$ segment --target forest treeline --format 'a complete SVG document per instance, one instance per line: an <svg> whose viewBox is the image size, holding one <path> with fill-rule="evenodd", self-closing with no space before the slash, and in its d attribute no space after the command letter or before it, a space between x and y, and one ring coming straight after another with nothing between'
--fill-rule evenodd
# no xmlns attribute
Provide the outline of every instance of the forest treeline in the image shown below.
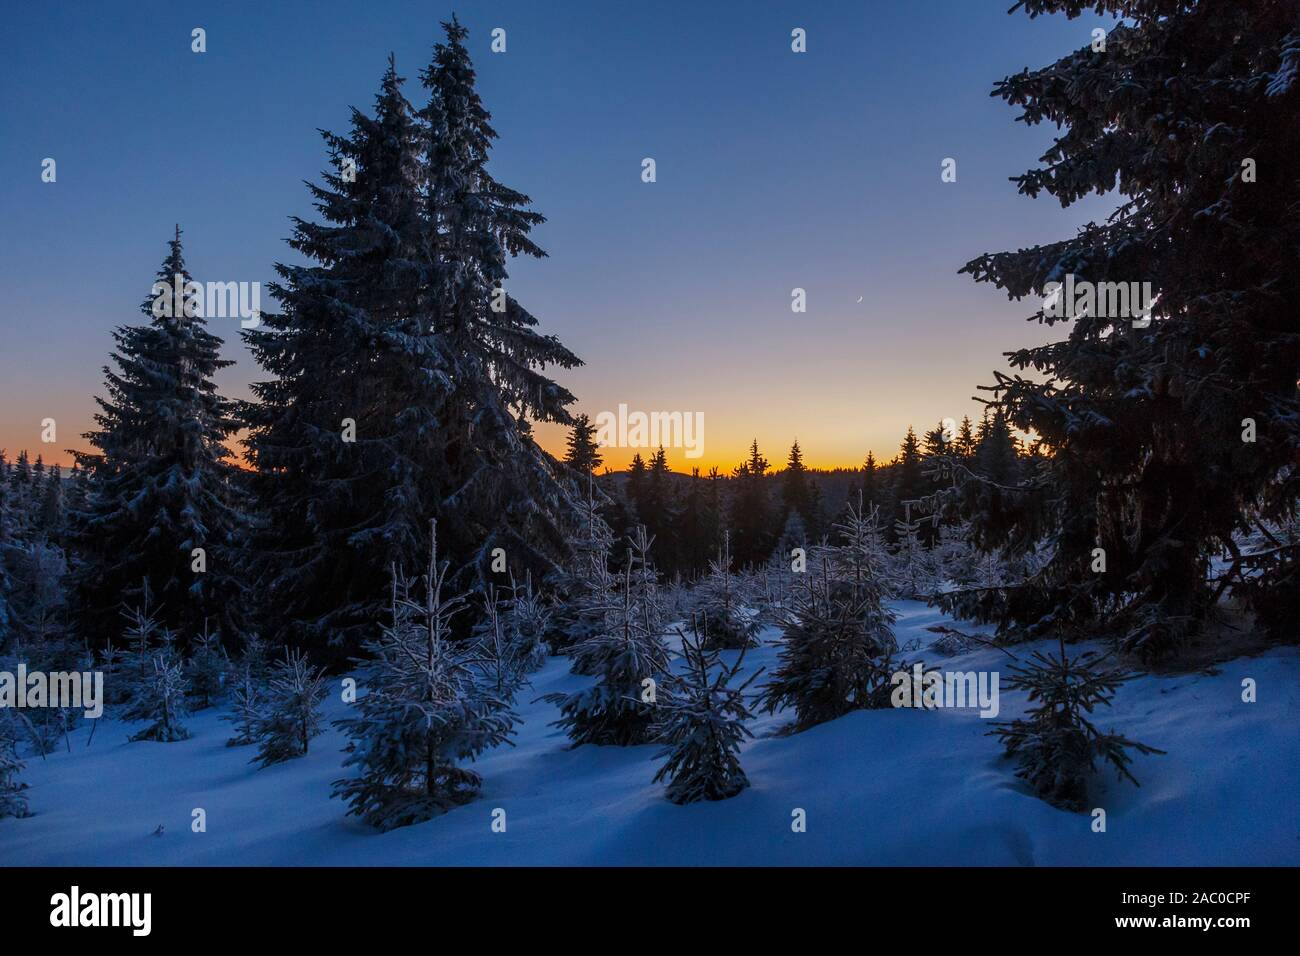
<svg viewBox="0 0 1300 956"><path fill-rule="evenodd" d="M1042 453L1036 444L1017 439L999 410L993 409L975 425L969 417L938 423L920 437L909 427L895 457L882 463L869 451L860 468L810 469L804 463L804 452L796 439L781 466L771 464L754 440L746 458L726 473L716 467L703 474L696 468L688 475L670 471L663 447L644 458L638 451L627 469L617 472L601 468L603 457L588 416L577 416L563 461L577 474L599 473L598 484L608 498L601 515L622 539L640 525L654 538L651 551L657 567L668 576L693 581L715 560L725 531L730 534L733 569L742 570L775 560L789 562L792 548L805 548L839 534L835 529L851 507L877 507L887 542L897 544L899 524L915 523L924 546L933 547L941 527L971 519L970 508L943 507L940 494L959 485L967 472L983 476L995 485L1017 487L1037 466Z"/></svg>

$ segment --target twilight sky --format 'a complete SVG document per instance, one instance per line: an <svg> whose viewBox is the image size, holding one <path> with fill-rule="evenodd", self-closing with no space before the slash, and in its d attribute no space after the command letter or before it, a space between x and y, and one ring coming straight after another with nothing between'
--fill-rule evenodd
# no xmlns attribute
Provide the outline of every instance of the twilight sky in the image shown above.
<svg viewBox="0 0 1300 956"><path fill-rule="evenodd" d="M188 265L198 281L272 281L274 261L299 261L285 243L291 215L314 216L303 180L316 180L326 161L317 127L344 132L350 105L369 110L390 50L414 100L422 103L417 77L453 8L468 27L482 96L500 135L491 165L498 179L528 194L549 221L534 233L551 258L513 264L510 291L588 365L556 376L578 396L578 412L673 410L704 413L704 455L692 461L670 448L674 468L738 463L753 436L775 464L797 436L812 466L857 465L869 449L891 458L905 429L979 411L971 398L1009 348L1047 338L1024 318L1033 308L956 273L974 255L1063 238L1114 205L1097 196L1069 210L1019 196L1007 178L1030 168L1054 132L1013 122L1016 111L987 95L996 79L1085 45L1101 20L1007 16L1010 0L823 0L819 2L436 2L149 2L12 4L0 44L0 448L66 463L91 421L114 325L136 323L175 222L183 226ZM243 397L262 375L238 340L236 319L211 319L235 364L217 380L225 393ZM58 422L57 443L41 445L40 422L50 416ZM491 54L489 32L507 30L507 53ZM792 288L807 289L808 312L791 313ZM192 28L207 30L207 53L190 52ZM807 30L808 53L790 52L794 27ZM635 449L607 449L607 464L623 467ZM564 432L542 427L542 444L558 452ZM939 180L944 157L957 159L957 182ZM641 182L642 158L656 159L657 183ZM57 183L40 181L45 157L57 160Z"/></svg>

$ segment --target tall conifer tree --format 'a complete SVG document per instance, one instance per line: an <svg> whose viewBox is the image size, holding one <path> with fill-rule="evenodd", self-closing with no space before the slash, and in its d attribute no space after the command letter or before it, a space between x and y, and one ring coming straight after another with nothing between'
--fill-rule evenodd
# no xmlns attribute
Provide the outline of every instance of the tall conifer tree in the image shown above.
<svg viewBox="0 0 1300 956"><path fill-rule="evenodd" d="M239 425L233 403L218 394L213 375L232 363L219 357L222 340L208 331L183 258L179 226L152 291L141 307L149 322L115 329L114 367L104 367L107 397L98 399L97 429L83 435L97 451L73 453L90 478L85 506L75 516L73 537L81 558L75 579L82 634L96 642L116 632L121 604L136 597L146 580L158 606L159 622L178 631L183 641L203 630L206 622L230 641L244 632L245 563L242 553L247 518L239 508L238 474L225 443Z"/></svg>
<svg viewBox="0 0 1300 956"><path fill-rule="evenodd" d="M422 79L430 101L417 114L401 91L403 81L390 60L372 117L354 110L350 135L324 134L336 168L312 189L325 224L297 221L291 245L315 261L314 266L278 266L285 282L274 291L285 310L248 337L255 356L277 378L257 385L249 447L273 521L265 546L267 591L278 620L310 644L334 643L355 651L382 607L387 569L415 566L422 527L436 517L446 552L465 568L461 578L487 578L493 549L503 547L515 565L542 571L563 553L563 518L573 512L573 500L552 459L533 440L528 419L569 423L570 394L543 375L543 366L581 364L556 338L535 332L536 319L504 291L508 255L543 255L527 234L543 217L526 209L528 198L497 183L485 169L494 133L475 88L462 27L453 20Z"/></svg>
<svg viewBox="0 0 1300 956"><path fill-rule="evenodd" d="M595 438L596 427L591 424L590 417L585 414L576 417L567 440L567 449L565 463L581 475L589 475L601 465L603 459Z"/></svg>
<svg viewBox="0 0 1300 956"><path fill-rule="evenodd" d="M1087 45L1038 70L1024 70L997 83L992 93L1021 110L1020 121L1061 128L1039 166L1015 178L1020 192L1034 198L1044 191L1066 207L1090 194L1121 193L1120 207L1102 224L1090 224L1063 241L975 258L962 271L1004 289L1011 298L1045 297L1031 318L1048 325L1069 320L1069 333L1058 341L1008 354L1016 374L997 373L994 392L1014 427L1035 432L1052 452L1040 469L1038 507L1017 515L1018 527L1046 526L1055 555L1000 616L1004 624L1115 628L1130 648L1157 656L1200 627L1215 603L1206 572L1216 551L1235 548L1233 535L1294 513L1300 484L1296 450L1300 448L1300 340L1295 333L1295 303L1300 292L1300 182L1293 169L1300 142L1300 23L1294 3L1024 0L1016 5L1031 17L1058 12L1077 17L1088 6L1124 17L1106 36L1104 51ZM1300 548L1278 544L1256 560L1238 556L1226 578L1282 634L1300 607ZM1047 308L1050 282L1067 285L1080 283L1150 283L1150 314L1118 303L1070 316ZM1098 546L1107 554L1106 573L1091 570Z"/></svg>

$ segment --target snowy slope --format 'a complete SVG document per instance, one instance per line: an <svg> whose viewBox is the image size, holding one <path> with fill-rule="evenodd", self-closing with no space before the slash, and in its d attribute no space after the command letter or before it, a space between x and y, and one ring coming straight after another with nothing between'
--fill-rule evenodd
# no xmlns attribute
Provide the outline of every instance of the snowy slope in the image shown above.
<svg viewBox="0 0 1300 956"><path fill-rule="evenodd" d="M1113 709L1096 722L1170 753L1135 759L1140 790L1106 775L1093 803L1108 810L1108 833L1092 833L1090 816L1057 811L1028 794L976 712L895 710L857 713L795 736L767 736L783 719L763 716L741 758L753 786L735 798L715 804L671 805L652 782L657 747L567 749L565 736L549 726L557 708L534 699L590 680L569 674L567 658L552 658L521 697L518 745L489 753L476 766L486 780L480 800L423 824L380 834L345 816L343 803L329 798L331 782L341 776L340 736L332 728L313 742L308 757L259 771L248 763L252 749L224 747L230 728L211 710L189 719L193 739L173 744L126 743L128 727L105 721L87 749L83 730L73 739L73 751L27 760L33 818L0 820L0 865L215 865L868 864L1117 865L1300 864L1300 762L1295 733L1300 681L1300 650L1281 649L1224 664L1216 676L1141 677L1120 690ZM900 601L899 642L935 637L924 626L944 620L939 611ZM983 648L948 660L925 652L926 663L964 670L1004 668L1007 657ZM1002 719L1019 713L1024 695L1003 691ZM1258 704L1240 702L1243 677L1258 682ZM772 666L775 647L750 652L747 664ZM207 812L207 833L190 832L191 809ZM807 810L807 833L791 832L792 809ZM492 833L491 812L506 809L507 832ZM335 693L326 707L331 719L346 709Z"/></svg>

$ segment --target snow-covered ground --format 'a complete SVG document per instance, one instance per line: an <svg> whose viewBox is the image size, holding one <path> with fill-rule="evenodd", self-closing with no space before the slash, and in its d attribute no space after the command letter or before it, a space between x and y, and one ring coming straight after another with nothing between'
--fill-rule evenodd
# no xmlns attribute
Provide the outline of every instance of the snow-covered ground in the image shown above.
<svg viewBox="0 0 1300 956"><path fill-rule="evenodd" d="M1094 833L1091 816L1058 811L1029 795L976 711L862 711L794 736L770 736L785 719L763 715L741 757L752 787L727 802L675 806L653 782L658 748L567 747L567 739L550 724L558 710L535 699L591 680L569 674L567 658L552 658L520 697L517 746L497 749L476 764L485 779L480 800L422 824L380 834L353 819L329 792L340 769L342 739L332 727L312 742L308 757L260 770L248 762L253 750L223 746L231 728L211 709L189 719L192 740L168 744L126 742L129 728L105 720L88 748L85 729L73 737L73 751L27 759L32 818L0 820L0 865L581 865L585 864L1146 865L1300 865L1300 750L1297 746L1300 651L1291 647L1224 664L1216 675L1146 676L1125 685L1096 723L1163 750L1167 756L1136 756L1133 769L1142 788L1102 775L1093 804L1107 810L1107 832ZM946 659L930 650L920 656L946 670L1004 670L1008 657L994 649L982 649ZM946 618L921 604L900 601L899 643L936 637L924 628ZM1002 719L1019 714L1025 695L1002 691ZM748 653L748 666L774 665L774 646ZM1242 703L1241 683L1248 676L1258 684L1258 703ZM193 808L206 810L207 832L190 832ZM792 810L806 810L807 832L791 832ZM506 832L492 832L495 808L506 810ZM326 707L331 719L346 708L334 693Z"/></svg>

